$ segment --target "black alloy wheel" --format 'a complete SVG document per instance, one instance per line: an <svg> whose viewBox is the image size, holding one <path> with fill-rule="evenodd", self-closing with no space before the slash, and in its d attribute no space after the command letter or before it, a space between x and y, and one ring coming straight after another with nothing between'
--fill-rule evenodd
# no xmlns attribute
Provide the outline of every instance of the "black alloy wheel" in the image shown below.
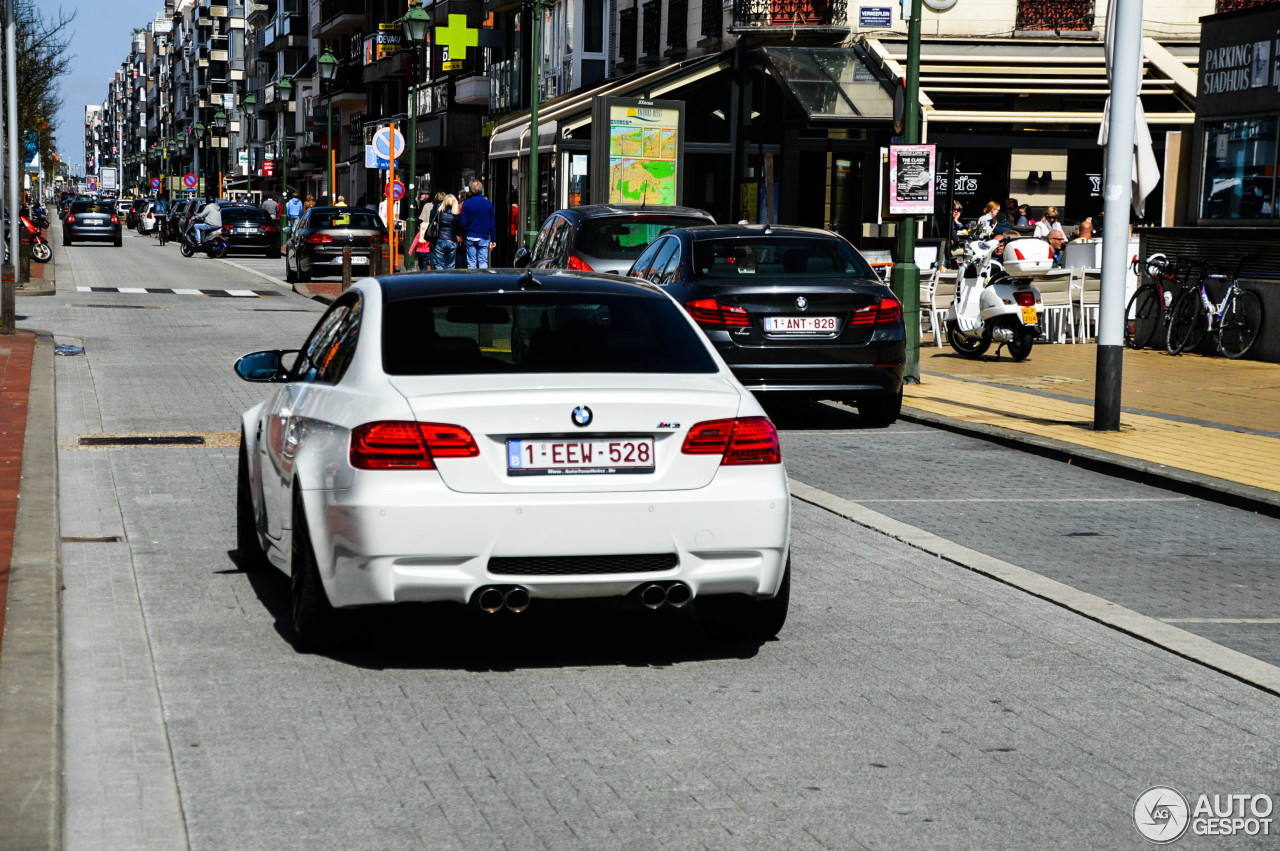
<svg viewBox="0 0 1280 851"><path fill-rule="evenodd" d="M1137 350L1146 348L1153 343L1162 327L1164 311L1160 289L1150 283L1139 288L1129 302L1125 313L1124 340L1127 347Z"/></svg>
<svg viewBox="0 0 1280 851"><path fill-rule="evenodd" d="M300 653L319 652L335 647L338 639L338 614L328 599L317 567L300 494L295 494L291 540L291 610L294 646Z"/></svg>

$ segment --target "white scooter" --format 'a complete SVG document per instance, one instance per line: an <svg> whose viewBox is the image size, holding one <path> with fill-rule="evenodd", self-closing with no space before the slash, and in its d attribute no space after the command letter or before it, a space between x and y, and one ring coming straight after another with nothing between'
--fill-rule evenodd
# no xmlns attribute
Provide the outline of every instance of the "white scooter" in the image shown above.
<svg viewBox="0 0 1280 851"><path fill-rule="evenodd" d="M1040 291L1030 284L1030 278L1044 276L1053 265L1048 243L1032 237L1013 237L1003 240L1003 260L998 262L994 256L1001 248L1002 242L999 238L978 238L968 242L957 271L957 283L955 297L946 315L947 338L954 350L963 356L976 359L986 352L993 341L998 344L997 358L1002 347L1008 346L1010 356L1016 361L1024 360L1030 354L1034 340L1041 336L1038 311L1042 304Z"/></svg>

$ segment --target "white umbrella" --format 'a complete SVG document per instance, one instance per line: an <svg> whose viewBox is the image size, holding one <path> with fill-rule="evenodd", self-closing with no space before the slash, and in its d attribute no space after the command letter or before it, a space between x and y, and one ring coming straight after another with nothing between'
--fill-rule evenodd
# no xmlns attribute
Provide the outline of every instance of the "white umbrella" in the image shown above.
<svg viewBox="0 0 1280 851"><path fill-rule="evenodd" d="M1159 166L1154 154L1151 138L1141 100L1139 95L1136 106L1132 176L1132 206L1136 215L1142 217L1147 196L1152 192L1160 179ZM1111 82L1114 51L1114 28L1116 20L1116 13L1120 3L1127 0L1109 0L1105 32L1105 51L1108 82ZM1109 95L1104 108L1104 114L1097 143L1105 148L1108 140L1111 100ZM1142 55L1138 54L1138 80L1142 79Z"/></svg>

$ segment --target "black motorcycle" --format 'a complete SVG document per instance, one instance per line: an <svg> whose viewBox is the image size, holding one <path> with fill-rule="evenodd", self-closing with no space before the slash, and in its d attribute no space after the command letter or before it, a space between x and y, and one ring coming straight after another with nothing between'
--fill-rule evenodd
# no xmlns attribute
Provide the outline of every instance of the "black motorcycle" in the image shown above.
<svg viewBox="0 0 1280 851"><path fill-rule="evenodd" d="M209 257L220 259L227 254L228 246L226 233L227 228L215 228L203 241L197 242L194 229L196 223L191 223L182 236L181 252L184 257L190 258L198 251L204 251Z"/></svg>

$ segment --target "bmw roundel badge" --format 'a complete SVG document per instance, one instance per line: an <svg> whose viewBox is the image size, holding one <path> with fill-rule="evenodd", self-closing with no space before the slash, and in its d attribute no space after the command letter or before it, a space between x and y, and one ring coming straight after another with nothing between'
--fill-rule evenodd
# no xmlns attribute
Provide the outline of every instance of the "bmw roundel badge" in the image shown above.
<svg viewBox="0 0 1280 851"><path fill-rule="evenodd" d="M797 308L802 311L807 310L808 303L806 298L802 296L798 297L797 298L795 303Z"/></svg>
<svg viewBox="0 0 1280 851"><path fill-rule="evenodd" d="M573 409L571 416L573 423L581 428L587 426L592 422L593 414L590 408L584 405L581 405Z"/></svg>

